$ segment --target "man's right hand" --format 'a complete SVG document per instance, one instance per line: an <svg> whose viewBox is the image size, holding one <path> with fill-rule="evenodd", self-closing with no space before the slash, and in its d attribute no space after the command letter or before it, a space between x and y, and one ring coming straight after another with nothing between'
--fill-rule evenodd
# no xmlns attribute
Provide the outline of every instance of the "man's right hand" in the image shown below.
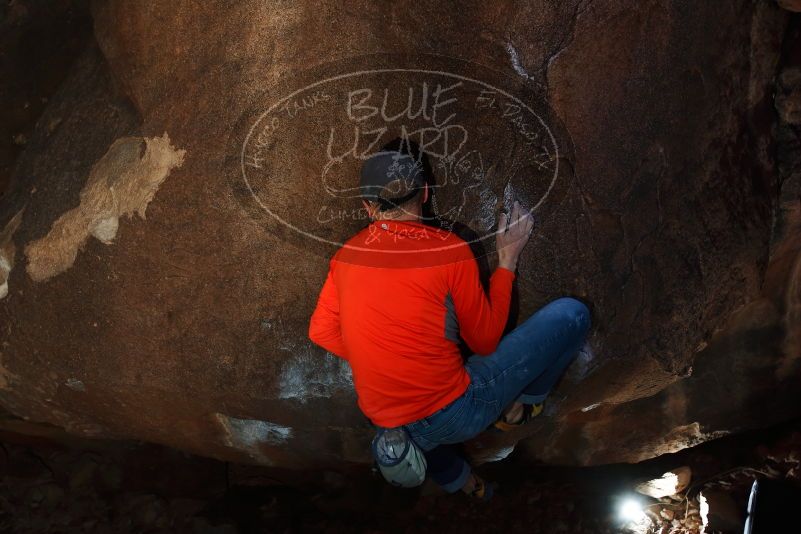
<svg viewBox="0 0 801 534"><path fill-rule="evenodd" d="M496 247L499 258L499 266L514 272L520 255L528 241L534 226L533 217L529 211L522 208L519 202L515 200L510 214L502 213L499 219L498 229L496 233Z"/></svg>

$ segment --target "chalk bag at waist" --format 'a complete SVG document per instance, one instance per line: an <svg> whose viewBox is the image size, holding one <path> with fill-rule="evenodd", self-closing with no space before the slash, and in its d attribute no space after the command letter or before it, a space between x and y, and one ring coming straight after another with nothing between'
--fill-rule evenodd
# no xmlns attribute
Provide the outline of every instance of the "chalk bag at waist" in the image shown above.
<svg viewBox="0 0 801 534"><path fill-rule="evenodd" d="M372 442L372 452L379 469L386 480L393 485L409 488L421 485L425 480L427 464L423 453L412 440L404 427L395 428L379 428Z"/></svg>

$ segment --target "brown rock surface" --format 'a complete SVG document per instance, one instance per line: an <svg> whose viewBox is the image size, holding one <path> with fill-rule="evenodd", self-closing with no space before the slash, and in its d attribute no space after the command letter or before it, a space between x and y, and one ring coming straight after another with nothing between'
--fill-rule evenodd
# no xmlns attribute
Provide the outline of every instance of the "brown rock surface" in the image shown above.
<svg viewBox="0 0 801 534"><path fill-rule="evenodd" d="M388 89L407 84L391 104L403 103L407 90L462 80L458 101L451 104L482 161L464 157L440 197L441 209L484 236L499 208L512 193L537 208L542 222L522 260L519 282L519 317L561 294L579 295L593 305L595 360L560 387L548 417L522 447L531 458L578 463L638 460L681 448L719 434L797 415L801 405L785 389L799 380L795 329L798 247L776 235L771 275L766 276L777 206L772 139L774 111L771 96L786 16L774 3L740 0L724 7L660 2L476 3L469 8L448 9L438 2L363 3L151 2L144 4L110 0L94 5L96 47L89 47L46 110L15 167L15 187L0 205L0 229L24 206L23 220L13 236L17 258L0 305L0 404L19 416L83 435L143 439L217 457L285 467L307 467L367 461L370 427L357 410L347 365L309 344L305 331L334 246L364 223L349 216L320 220L320 205L351 214L358 203L330 193L354 178L358 157L335 161L325 189L320 180L329 128L343 131L373 121L343 114L327 104L369 82ZM124 185L134 183L155 139L169 140L144 205L115 198L114 166ZM529 114L490 114L475 93L481 88L509 88L499 103L530 103ZM297 107L284 108L279 136L259 116L280 101ZM42 241L70 256L38 272ZM518 143L526 116L544 119L531 144ZM313 87L328 77L377 68L410 70L347 77ZM86 211L86 193L101 183L103 202ZM407 120L410 128L438 122L426 116ZM280 100L303 87L320 88L293 100ZM276 223L278 216L304 232Z"/></svg>

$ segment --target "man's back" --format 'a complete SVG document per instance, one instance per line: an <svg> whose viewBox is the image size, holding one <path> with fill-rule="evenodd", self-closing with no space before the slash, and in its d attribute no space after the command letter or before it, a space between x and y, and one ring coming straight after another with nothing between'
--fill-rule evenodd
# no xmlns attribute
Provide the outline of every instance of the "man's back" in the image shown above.
<svg viewBox="0 0 801 534"><path fill-rule="evenodd" d="M460 333L474 352L489 355L495 348L507 319L513 272L497 268L491 280L489 302L480 284L476 261L468 245L454 234L413 221L376 221L350 239L335 255L310 326L310 338L331 352L350 360L361 410L378 426L393 427L408 423L429 415L459 397L470 383L457 345Z"/></svg>

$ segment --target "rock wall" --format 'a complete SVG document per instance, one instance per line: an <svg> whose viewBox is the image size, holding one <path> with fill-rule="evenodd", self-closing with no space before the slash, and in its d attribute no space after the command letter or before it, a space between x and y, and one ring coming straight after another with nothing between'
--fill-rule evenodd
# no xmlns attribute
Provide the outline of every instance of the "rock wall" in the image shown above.
<svg viewBox="0 0 801 534"><path fill-rule="evenodd" d="M793 224L779 225L794 208L780 209L775 150L776 114L772 99L789 15L770 1L699 5L693 2L490 2L458 7L437 2L395 2L385 5L357 2L128 2L108 0L93 4L95 42L76 63L60 91L50 101L16 166L13 189L0 204L0 241L7 295L0 302L0 404L20 417L88 436L147 440L218 458L300 469L368 460L369 425L357 410L348 366L306 340L307 325L334 246L363 224L356 201L343 194L360 158L321 159L329 132L385 120L387 141L402 127L441 134L454 124L431 108L449 105L431 92L426 113L393 120L365 100L343 109L324 106L361 87L350 74L370 72L376 88L413 88L442 89L446 79L462 82L451 105L467 145L438 159L435 174L452 173L436 207L481 236L491 232L492 218L512 195L537 208L540 224L521 261L515 317L523 317L563 293L579 296L592 304L594 360L573 369L554 396L549 417L527 431L522 448L530 458L581 464L641 460L729 432L799 415L799 402L789 388L801 374L797 357L798 251ZM323 202L341 216L320 219ZM491 253L492 240L476 239L477 246ZM486 452L509 444L483 444Z"/></svg>
<svg viewBox="0 0 801 534"><path fill-rule="evenodd" d="M82 51L91 38L92 26L88 0L56 0L44 3L27 0L16 0L0 5L0 85L0 100L4 104L0 109L0 199L8 189L16 159L26 144L38 119L50 98L67 76L72 62Z"/></svg>

